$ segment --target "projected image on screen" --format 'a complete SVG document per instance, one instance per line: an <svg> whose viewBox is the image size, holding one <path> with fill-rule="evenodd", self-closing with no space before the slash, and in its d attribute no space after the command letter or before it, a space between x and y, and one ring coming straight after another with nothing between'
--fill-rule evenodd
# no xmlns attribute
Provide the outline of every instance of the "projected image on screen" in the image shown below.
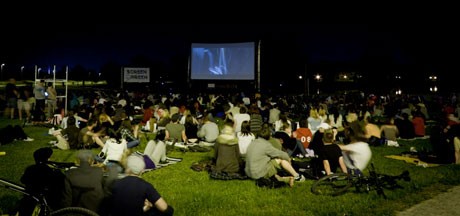
<svg viewBox="0 0 460 216"><path fill-rule="evenodd" d="M192 44L191 67L191 79L204 80L212 80L216 79L231 80L254 80L255 60L255 49L253 41L248 43L234 43L212 44L200 44L196 43Z"/></svg>

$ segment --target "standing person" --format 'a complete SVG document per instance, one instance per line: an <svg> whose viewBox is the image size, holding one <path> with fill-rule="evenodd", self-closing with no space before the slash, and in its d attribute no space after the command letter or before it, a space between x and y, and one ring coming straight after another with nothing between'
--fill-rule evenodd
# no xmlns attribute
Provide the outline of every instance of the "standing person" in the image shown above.
<svg viewBox="0 0 460 216"><path fill-rule="evenodd" d="M10 78L8 83L5 88L5 98L7 102L4 114L6 118L9 113L10 115L10 119L14 119L15 113L15 111L18 107L18 103L19 93L16 85L16 81L14 78Z"/></svg>
<svg viewBox="0 0 460 216"><path fill-rule="evenodd" d="M53 209L60 209L60 202L61 198L60 193L64 187L64 174L60 170L56 170L46 164L53 153L53 149L49 148L41 148L35 151L33 155L35 162L35 164L27 167L25 171L20 180L24 184L26 189L28 193L35 195L43 194L48 202L48 205ZM21 201L21 207L19 211L19 215L22 216L22 215L27 216L32 215L32 213L36 204L36 200L34 200L30 197L25 196Z"/></svg>
<svg viewBox="0 0 460 216"><path fill-rule="evenodd" d="M33 91L35 99L35 106L33 114L33 120L36 122L44 122L45 120L44 112L45 108L45 101L46 97L45 93L45 89L44 85L45 81L44 80L40 80L40 82L36 83L36 84Z"/></svg>
<svg viewBox="0 0 460 216"><path fill-rule="evenodd" d="M47 87L46 92L48 93L47 100L47 104L48 108L47 115L48 119L52 119L57 108L57 92L53 85L53 83L49 82L47 85Z"/></svg>
<svg viewBox="0 0 460 216"><path fill-rule="evenodd" d="M31 92L26 85L25 87L23 87L19 88L18 99L17 103L19 120L22 120L23 116L23 112L21 111L24 111L26 115L26 119L25 122L29 122L31 119L30 120L31 114L31 110L32 104L30 103L31 93Z"/></svg>
<svg viewBox="0 0 460 216"><path fill-rule="evenodd" d="M173 215L174 209L166 203L154 186L140 177L145 168L144 158L132 155L127 158L126 171L127 176L119 180L114 182L112 189L112 196L110 202L110 211L112 216L126 216L149 215Z"/></svg>

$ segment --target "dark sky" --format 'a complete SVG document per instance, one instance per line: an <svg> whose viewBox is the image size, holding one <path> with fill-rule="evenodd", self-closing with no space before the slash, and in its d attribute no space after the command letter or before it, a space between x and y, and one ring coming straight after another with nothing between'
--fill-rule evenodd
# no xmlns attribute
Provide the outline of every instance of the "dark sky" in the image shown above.
<svg viewBox="0 0 460 216"><path fill-rule="evenodd" d="M332 65L344 69L354 70L359 69L371 74L394 69L406 74L410 72L450 74L457 74L458 41L457 25L453 16L446 14L439 16L418 14L414 16L402 13L397 14L371 15L372 12L362 16L356 15L352 17L341 14L334 16L310 16L304 19L281 20L257 18L247 22L238 21L218 23L218 20L192 19L182 18L183 22L163 23L159 18L147 15L132 17L134 13L112 13L95 17L81 12L79 17L65 17L65 12L55 16L46 15L26 20L16 20L2 19L3 35L1 40L0 61L6 63L10 71L14 67L40 65L81 65L88 69L97 70L103 65L110 61L126 66L136 56L143 56L154 62L162 62L166 64L177 63L174 59L187 59L191 42L233 42L262 41L263 69L272 73L282 70L287 70L294 74L305 70L305 65Z"/></svg>

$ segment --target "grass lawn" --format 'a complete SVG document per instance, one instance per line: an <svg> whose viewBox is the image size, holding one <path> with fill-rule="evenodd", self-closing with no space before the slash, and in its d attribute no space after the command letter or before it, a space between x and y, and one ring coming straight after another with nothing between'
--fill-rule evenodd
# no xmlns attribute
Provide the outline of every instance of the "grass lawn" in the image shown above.
<svg viewBox="0 0 460 216"><path fill-rule="evenodd" d="M258 188L253 180L235 180L227 181L210 179L206 172L197 172L190 169L191 164L211 157L212 152L199 153L175 151L167 154L173 157L180 157L184 159L182 162L143 174L143 178L152 183L169 204L175 208L175 215L311 215L392 215L413 205L445 191L455 185L460 185L460 166L452 165L445 165L429 168L418 166L397 160L385 158L384 155L397 154L407 150L411 147L431 149L428 140L415 140L413 141L400 141L401 147L372 147L373 155L372 161L375 165L377 172L396 175L405 170L409 171L413 181L400 183L405 188L392 191L386 190L387 199L378 196L375 191L368 194L350 192L338 197L331 197L314 195L310 191L313 180L295 184L293 188L286 187L275 189ZM34 163L32 154L38 148L47 146L49 141L54 140L52 136L47 135L48 128L32 126L26 126L24 129L29 136L36 140L32 142L17 141L8 145L0 146L0 152L6 152L5 156L0 156L0 177L13 181L18 182L25 168ZM20 197L19 193L0 187L0 215L7 214ZM51 157L52 161L73 161L75 151L63 151L56 149ZM0 118L0 129L9 124L21 124L16 120L12 121ZM142 138L141 145L134 150L143 151L147 140Z"/></svg>

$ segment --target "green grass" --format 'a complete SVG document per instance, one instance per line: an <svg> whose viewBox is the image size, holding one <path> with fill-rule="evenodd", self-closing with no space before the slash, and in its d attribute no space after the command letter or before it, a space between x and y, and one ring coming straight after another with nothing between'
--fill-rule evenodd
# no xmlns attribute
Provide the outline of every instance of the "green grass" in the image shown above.
<svg viewBox="0 0 460 216"><path fill-rule="evenodd" d="M377 172L396 175L405 170L409 170L412 180L411 182L401 182L404 188L392 191L386 190L387 200L377 195L375 191L368 194L350 192L338 197L331 197L314 195L309 191L314 180L308 180L303 183L296 183L293 188L266 189L257 187L253 180L235 180L227 181L210 179L206 172L196 172L190 169L191 163L211 158L212 152L201 153L189 152L185 153L177 151L171 152L169 156L185 158L182 162L160 169L145 173L142 177L152 183L169 204L175 208L176 215L201 215L205 216L226 215L395 215L396 211L400 211L445 191L455 185L460 185L460 166L452 165L446 165L430 168L426 168L383 157L390 154L398 154L403 151L408 151L411 146L428 149L430 145L427 140L416 140L408 142L401 141L402 146L398 148L390 147L372 147L373 155L372 161L375 165ZM18 183L24 169L29 165L34 163L32 155L35 150L41 147L47 146L49 141L54 139L47 134L47 128L41 127L26 126L24 129L29 136L34 138L35 142L27 142L19 141L0 147L0 151L6 151L6 156L0 156L0 177L13 181ZM17 193L0 187L0 214L8 212L21 196ZM57 161L73 161L75 151L62 151L56 149L51 159ZM19 121L12 121L0 119L0 127L10 124L19 124ZM136 150L142 151L146 143L146 139L142 137L142 143Z"/></svg>

